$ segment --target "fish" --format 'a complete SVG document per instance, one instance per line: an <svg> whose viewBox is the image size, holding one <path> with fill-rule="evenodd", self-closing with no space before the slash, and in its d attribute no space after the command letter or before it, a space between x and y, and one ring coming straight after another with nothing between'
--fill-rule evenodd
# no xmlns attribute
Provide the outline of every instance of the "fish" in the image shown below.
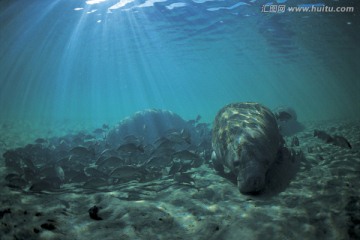
<svg viewBox="0 0 360 240"><path fill-rule="evenodd" d="M192 161L190 160L182 160L181 163L181 167L179 171L180 172L186 172L192 168Z"/></svg>
<svg viewBox="0 0 360 240"><path fill-rule="evenodd" d="M98 135L102 134L106 132L103 128L98 128L94 130L93 133Z"/></svg>
<svg viewBox="0 0 360 240"><path fill-rule="evenodd" d="M332 143L337 146L351 149L352 147L348 140L344 137L336 135L333 137L333 141Z"/></svg>
<svg viewBox="0 0 360 240"><path fill-rule="evenodd" d="M41 180L40 180L33 183L29 189L30 191L35 192L47 191L57 189L61 188L60 187L60 182L54 179L50 178L46 178Z"/></svg>
<svg viewBox="0 0 360 240"><path fill-rule="evenodd" d="M144 151L145 151L143 146L141 145L137 145L133 143L127 143L120 145L117 149L118 151L126 153L130 153L139 152L144 153Z"/></svg>
<svg viewBox="0 0 360 240"><path fill-rule="evenodd" d="M20 175L15 173L9 173L11 174L7 174L5 177L5 180L10 181L11 181L11 179L18 177L20 177Z"/></svg>
<svg viewBox="0 0 360 240"><path fill-rule="evenodd" d="M174 147L177 143L165 137L161 137L157 139L154 143L156 149L170 149Z"/></svg>
<svg viewBox="0 0 360 240"><path fill-rule="evenodd" d="M179 172L185 172L191 169L192 167L192 161L186 160L188 161L181 160L183 161L177 160L175 160L171 166L168 175L174 175Z"/></svg>
<svg viewBox="0 0 360 240"><path fill-rule="evenodd" d="M41 168L40 169L38 174L37 175L41 177L45 177L50 178L57 177L60 181L64 181L65 177L64 172L61 166L57 165L56 166L52 165L46 165Z"/></svg>
<svg viewBox="0 0 360 240"><path fill-rule="evenodd" d="M89 189L93 188L102 187L109 185L109 183L106 179L97 177L94 177L85 182L82 186L85 188Z"/></svg>
<svg viewBox="0 0 360 240"><path fill-rule="evenodd" d="M133 166L123 166L115 169L111 172L109 176L113 178L123 179L127 179L131 178L132 179L136 179L140 177L144 174L144 168Z"/></svg>
<svg viewBox="0 0 360 240"><path fill-rule="evenodd" d="M60 166L55 166L54 169L57 177L63 182L65 179L65 174L63 168Z"/></svg>
<svg viewBox="0 0 360 240"><path fill-rule="evenodd" d="M179 183L182 183L195 184L195 180L191 175L191 173L176 173L174 176L174 180Z"/></svg>
<svg viewBox="0 0 360 240"><path fill-rule="evenodd" d="M188 160L198 160L199 156L196 154L188 150L183 150L175 152L172 156L174 158Z"/></svg>
<svg viewBox="0 0 360 240"><path fill-rule="evenodd" d="M85 135L83 139L85 143L86 142L91 142L95 140L96 138L96 137L90 134L86 134L88 135Z"/></svg>
<svg viewBox="0 0 360 240"><path fill-rule="evenodd" d="M176 129L171 129L167 131L166 131L163 136L161 136L157 139L155 140L154 145L159 148L171 148L178 144L187 143L187 144L191 144L191 137L190 132L184 129L180 130Z"/></svg>
<svg viewBox="0 0 360 240"><path fill-rule="evenodd" d="M78 146L73 148L69 151L70 153L70 154L79 156L84 157L93 157L95 156L95 152L93 150L89 150L88 148L82 146Z"/></svg>
<svg viewBox="0 0 360 240"><path fill-rule="evenodd" d="M190 125L194 126L196 123L196 121L194 120L189 120L186 122Z"/></svg>
<svg viewBox="0 0 360 240"><path fill-rule="evenodd" d="M8 182L7 186L11 188L21 189L25 187L28 183L28 182L21 177L19 176L12 176L9 180L9 176L7 180Z"/></svg>
<svg viewBox="0 0 360 240"><path fill-rule="evenodd" d="M173 153L174 155L175 151L173 148L158 148L154 149L151 153L150 157L164 157L168 158L168 156L171 160Z"/></svg>
<svg viewBox="0 0 360 240"><path fill-rule="evenodd" d="M173 162L170 168L168 175L174 175L178 172L179 172L182 166L181 161L173 161Z"/></svg>
<svg viewBox="0 0 360 240"><path fill-rule="evenodd" d="M192 160L191 163L191 167L193 168L197 168L201 166L204 162L205 161L204 157L200 157L199 155L199 157ZM201 152L201 155L205 155L204 151L202 154Z"/></svg>
<svg viewBox="0 0 360 240"><path fill-rule="evenodd" d="M147 166L167 166L171 161L171 157L161 156L153 156L147 160L145 164Z"/></svg>
<svg viewBox="0 0 360 240"><path fill-rule="evenodd" d="M39 173L39 171L28 167L24 167L22 168L23 172L23 175L21 175L25 178L24 179L28 180L32 180L38 177Z"/></svg>
<svg viewBox="0 0 360 240"><path fill-rule="evenodd" d="M9 168L11 168L19 172L22 170L21 164L21 160L22 156L17 152L19 151L13 150L7 150L3 155L4 160L5 158L5 166Z"/></svg>
<svg viewBox="0 0 360 240"><path fill-rule="evenodd" d="M190 132L185 130L186 129L182 129L179 133L179 131L175 131L171 132L166 135L166 138L173 142L177 143L181 143L186 142L187 144L191 144L191 137Z"/></svg>
<svg viewBox="0 0 360 240"><path fill-rule="evenodd" d="M102 127L104 129L109 129L109 125L107 124L103 124Z"/></svg>
<svg viewBox="0 0 360 240"><path fill-rule="evenodd" d="M123 138L124 142L129 143L140 144L142 141L143 140L134 135L128 135Z"/></svg>
<svg viewBox="0 0 360 240"><path fill-rule="evenodd" d="M34 171L36 172L38 169L34 164L32 160L30 158L26 157L25 157L23 158L22 159L23 163L28 167Z"/></svg>
<svg viewBox="0 0 360 240"><path fill-rule="evenodd" d="M198 116L193 120L190 120L186 122L190 125L194 125L193 126L200 121L202 117L200 115L196 115Z"/></svg>
<svg viewBox="0 0 360 240"><path fill-rule="evenodd" d="M115 156L111 156L101 161L96 163L100 169L102 168L106 168L117 167L117 166L125 164L125 160L124 160L121 158Z"/></svg>
<svg viewBox="0 0 360 240"><path fill-rule="evenodd" d="M117 153L116 149L109 149L108 148L104 149L100 154L100 157L108 157L116 155Z"/></svg>
<svg viewBox="0 0 360 240"><path fill-rule="evenodd" d="M71 182L83 182L88 180L90 178L83 172L85 171L80 171L82 172L74 172L72 173L73 177L71 177ZM68 173L67 175L69 175Z"/></svg>
<svg viewBox="0 0 360 240"><path fill-rule="evenodd" d="M84 167L84 172L87 176L92 177L100 177L104 178L104 177L106 178L107 176L108 175L101 171L100 171L97 169L93 167L86 167L85 169Z"/></svg>
<svg viewBox="0 0 360 240"><path fill-rule="evenodd" d="M333 138L328 134L324 131L320 130L314 130L314 137L316 137L326 142L327 143L331 143L333 142Z"/></svg>

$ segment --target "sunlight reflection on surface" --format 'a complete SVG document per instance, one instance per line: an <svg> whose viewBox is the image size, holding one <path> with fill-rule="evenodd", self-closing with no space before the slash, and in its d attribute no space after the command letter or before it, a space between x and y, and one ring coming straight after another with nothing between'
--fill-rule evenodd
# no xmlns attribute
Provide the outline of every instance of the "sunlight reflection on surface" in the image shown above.
<svg viewBox="0 0 360 240"><path fill-rule="evenodd" d="M90 0L85 2L87 3L85 4L89 4L89 5L101 3L107 1L105 0Z"/></svg>

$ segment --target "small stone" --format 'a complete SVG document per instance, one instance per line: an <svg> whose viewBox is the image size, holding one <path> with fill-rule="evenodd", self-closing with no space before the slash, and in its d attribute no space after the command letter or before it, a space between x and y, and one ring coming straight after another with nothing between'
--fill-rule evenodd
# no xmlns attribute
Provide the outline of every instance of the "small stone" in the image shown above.
<svg viewBox="0 0 360 240"><path fill-rule="evenodd" d="M299 139L295 136L294 138L293 136L291 143L291 147L298 146L299 146Z"/></svg>
<svg viewBox="0 0 360 240"><path fill-rule="evenodd" d="M2 219L4 215L8 213L9 215L11 212L10 208L6 209L2 210L4 211L0 211L0 219Z"/></svg>
<svg viewBox="0 0 360 240"><path fill-rule="evenodd" d="M88 210L90 218L96 220L102 220L102 218L98 216L99 209L96 205L94 206Z"/></svg>
<svg viewBox="0 0 360 240"><path fill-rule="evenodd" d="M43 223L41 226L41 228L48 230L51 230L49 231L54 230L57 228L51 223Z"/></svg>
<svg viewBox="0 0 360 240"><path fill-rule="evenodd" d="M353 231L353 235L354 239L360 238L360 224L356 224L358 225L355 225Z"/></svg>

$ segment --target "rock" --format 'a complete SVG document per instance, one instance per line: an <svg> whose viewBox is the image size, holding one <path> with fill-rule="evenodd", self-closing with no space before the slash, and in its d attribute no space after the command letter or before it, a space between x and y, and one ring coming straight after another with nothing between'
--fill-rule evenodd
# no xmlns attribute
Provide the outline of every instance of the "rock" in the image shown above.
<svg viewBox="0 0 360 240"><path fill-rule="evenodd" d="M98 216L99 209L96 205L94 206L88 210L90 218L96 220L103 220L102 218Z"/></svg>

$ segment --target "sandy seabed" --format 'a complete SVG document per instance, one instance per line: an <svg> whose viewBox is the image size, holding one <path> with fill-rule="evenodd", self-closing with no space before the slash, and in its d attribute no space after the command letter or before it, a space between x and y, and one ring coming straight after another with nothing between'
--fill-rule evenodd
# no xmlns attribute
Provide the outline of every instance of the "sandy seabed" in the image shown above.
<svg viewBox="0 0 360 240"><path fill-rule="evenodd" d="M195 169L193 175L194 183L184 184L174 184L172 179L157 180L145 183L131 182L113 187L97 189L79 189L69 184L63 187L67 191L36 193L9 188L5 180L6 172L4 161L1 157L0 184L1 188L0 201L0 240L24 239L28 240L35 239L148 239L263 239L360 239L360 122L337 121L305 122L305 130L297 134L300 145L294 148L303 152L305 157L299 164L298 171L288 185L279 187L280 191L275 194L255 196L242 195L233 183L221 177L207 164ZM29 124L3 125L0 136L0 150L2 155L6 150L23 146L37 138L57 133L31 128ZM314 129L324 130L329 133L344 136L351 144L353 149L343 148L329 144L313 136ZM103 220L95 220L89 217L89 208L98 207L98 216ZM285 140L290 146L291 136ZM283 183L275 181L272 185L280 185Z"/></svg>

